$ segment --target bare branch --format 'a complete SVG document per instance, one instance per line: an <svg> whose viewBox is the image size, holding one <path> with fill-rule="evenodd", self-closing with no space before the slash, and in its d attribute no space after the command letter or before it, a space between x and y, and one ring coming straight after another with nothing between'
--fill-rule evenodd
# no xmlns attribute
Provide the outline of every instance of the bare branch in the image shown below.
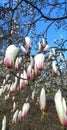
<svg viewBox="0 0 67 130"><path fill-rule="evenodd" d="M42 18L44 18L50 21L51 21L55 20L53 21L60 20L67 19L67 15L60 17L54 17L56 18L52 17L52 18L44 15L42 11L35 5L34 5L30 2L26 0L24 1L29 4L39 12Z"/></svg>

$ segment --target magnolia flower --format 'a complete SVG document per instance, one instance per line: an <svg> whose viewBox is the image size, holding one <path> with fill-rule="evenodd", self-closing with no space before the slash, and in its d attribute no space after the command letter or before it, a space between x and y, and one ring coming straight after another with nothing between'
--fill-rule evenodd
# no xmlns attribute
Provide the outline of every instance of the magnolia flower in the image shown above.
<svg viewBox="0 0 67 130"><path fill-rule="evenodd" d="M2 130L6 130L6 117L5 115L2 121Z"/></svg>
<svg viewBox="0 0 67 130"><path fill-rule="evenodd" d="M48 58L50 61L50 59L53 55L52 51L51 50Z"/></svg>
<svg viewBox="0 0 67 130"><path fill-rule="evenodd" d="M34 70L34 76L36 76L37 78L38 74L38 70L36 62L35 61Z"/></svg>
<svg viewBox="0 0 67 130"><path fill-rule="evenodd" d="M21 57L17 57L15 63L15 68L17 71L20 67L22 60L22 58Z"/></svg>
<svg viewBox="0 0 67 130"><path fill-rule="evenodd" d="M2 96L3 92L3 88L4 87L0 88L0 98Z"/></svg>
<svg viewBox="0 0 67 130"><path fill-rule="evenodd" d="M49 46L49 45L46 45L44 48L45 53L47 50L48 52Z"/></svg>
<svg viewBox="0 0 67 130"><path fill-rule="evenodd" d="M15 77L15 82L11 84L13 85L10 86L10 92L13 93L17 90L16 89L18 83L18 79L19 78ZM18 77L18 72L17 75Z"/></svg>
<svg viewBox="0 0 67 130"><path fill-rule="evenodd" d="M34 58L35 62L37 66L38 70L42 70L44 67L44 55L41 53L37 54Z"/></svg>
<svg viewBox="0 0 67 130"><path fill-rule="evenodd" d="M63 58L62 53L60 53L60 62L62 62Z"/></svg>
<svg viewBox="0 0 67 130"><path fill-rule="evenodd" d="M18 82L19 73L15 74L17 75L15 78L15 82L17 86Z"/></svg>
<svg viewBox="0 0 67 130"><path fill-rule="evenodd" d="M41 44L42 43L38 42L38 52L40 52L42 48Z"/></svg>
<svg viewBox="0 0 67 130"><path fill-rule="evenodd" d="M32 68L31 64L30 64L27 69L27 79L31 79L31 76Z"/></svg>
<svg viewBox="0 0 67 130"><path fill-rule="evenodd" d="M21 74L20 81L20 85L19 86L20 90L23 90L25 87L25 83L24 76L25 75Z"/></svg>
<svg viewBox="0 0 67 130"><path fill-rule="evenodd" d="M55 50L56 49L52 48L52 53L54 57L56 54Z"/></svg>
<svg viewBox="0 0 67 130"><path fill-rule="evenodd" d="M26 56L27 53L26 49L22 46L21 45L21 49Z"/></svg>
<svg viewBox="0 0 67 130"><path fill-rule="evenodd" d="M34 59L31 55L30 60L31 64L30 62L32 68L34 68Z"/></svg>
<svg viewBox="0 0 67 130"><path fill-rule="evenodd" d="M35 90L32 91L32 96L31 97L33 101L35 98Z"/></svg>
<svg viewBox="0 0 67 130"><path fill-rule="evenodd" d="M19 57L19 63L21 66L22 58L22 57Z"/></svg>
<svg viewBox="0 0 67 130"><path fill-rule="evenodd" d="M13 116L12 120L12 124L16 124L18 116L18 110L16 110Z"/></svg>
<svg viewBox="0 0 67 130"><path fill-rule="evenodd" d="M4 87L6 83L6 79L4 79L3 81L3 85Z"/></svg>
<svg viewBox="0 0 67 130"><path fill-rule="evenodd" d="M46 89L42 88L40 94L39 104L40 106L41 111L45 111L46 105L46 97L45 90Z"/></svg>
<svg viewBox="0 0 67 130"><path fill-rule="evenodd" d="M10 45L9 47L8 45L6 52L4 60L5 65L9 68L13 65L14 65L14 62L18 52L18 48L14 45Z"/></svg>
<svg viewBox="0 0 67 130"><path fill-rule="evenodd" d="M56 109L58 116L59 119L61 124L64 126L67 126L67 111L66 102L64 98L62 96L60 89L56 92L54 99Z"/></svg>
<svg viewBox="0 0 67 130"><path fill-rule="evenodd" d="M20 90L22 90L28 85L27 74L24 68L23 72L20 77L20 85L19 86Z"/></svg>
<svg viewBox="0 0 67 130"><path fill-rule="evenodd" d="M28 49L31 49L31 41L30 37L26 36L25 38L25 42Z"/></svg>
<svg viewBox="0 0 67 130"><path fill-rule="evenodd" d="M44 48L46 46L46 42L44 38L42 38L42 47Z"/></svg>
<svg viewBox="0 0 67 130"><path fill-rule="evenodd" d="M17 111L16 110L16 102L14 100L13 105L12 113L13 112Z"/></svg>
<svg viewBox="0 0 67 130"><path fill-rule="evenodd" d="M30 108L30 104L29 103L25 103L23 104L22 113L22 117L26 117L27 114Z"/></svg>
<svg viewBox="0 0 67 130"><path fill-rule="evenodd" d="M25 68L23 71L23 76L25 80L23 81L25 81L25 85L28 85L27 74Z"/></svg>
<svg viewBox="0 0 67 130"><path fill-rule="evenodd" d="M15 92L17 85L16 81L14 84L13 82L10 88L10 92L13 93Z"/></svg>
<svg viewBox="0 0 67 130"><path fill-rule="evenodd" d="M58 73L56 64L53 60L52 65L53 73L56 74Z"/></svg>
<svg viewBox="0 0 67 130"><path fill-rule="evenodd" d="M22 113L21 109L18 113L18 122L21 122L22 118Z"/></svg>
<svg viewBox="0 0 67 130"><path fill-rule="evenodd" d="M35 77L35 73L33 68L31 74L31 79L35 78L34 75Z"/></svg>

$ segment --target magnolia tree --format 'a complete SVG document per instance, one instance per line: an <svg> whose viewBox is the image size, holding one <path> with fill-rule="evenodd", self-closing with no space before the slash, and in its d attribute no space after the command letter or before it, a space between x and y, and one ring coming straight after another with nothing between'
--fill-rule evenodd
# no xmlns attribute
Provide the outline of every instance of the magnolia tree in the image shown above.
<svg viewBox="0 0 67 130"><path fill-rule="evenodd" d="M55 104L55 105L60 122L65 128L67 125L66 103L64 97L63 99L61 92L63 83L62 76L62 72L63 74L60 64L61 63L65 62L65 60L62 53L57 50L57 48L50 48L48 44L45 43L45 39L43 38L41 42L42 43L38 42L38 50L36 55L35 56L31 56L32 42L30 37L26 36L25 39L25 47L21 45L18 47L14 45L9 45L6 50L4 59L4 63L6 68L6 75L5 79L4 79L1 87L0 88L0 98L3 98L5 102L11 100L12 102L11 115L11 119L10 121L12 125L16 125L19 121L21 123L24 118L26 117L29 110L31 101L36 101L33 103L39 104L39 107L42 113L42 119L45 114L46 110L46 89L44 85L42 87L38 86L37 89L34 84L36 84L37 80L41 80L45 76L46 77L45 80L47 80L47 75L48 77L51 72L50 78L55 77L55 81L58 76L61 79L59 84L61 83L59 90L56 93L54 98ZM21 106L20 105L20 101L16 102L16 94L22 95L23 100L23 104L22 108L18 107L17 105ZM7 117L5 114L2 121L2 130L6 130L7 122ZM39 93L39 98L37 92L37 90ZM47 67L46 66L45 68L46 64L48 64ZM21 50L21 54L20 56L20 52ZM24 96L25 94L25 98L24 100ZM49 70L50 68L50 72ZM41 76L42 74L42 78ZM33 87L31 86L33 85ZM60 89L61 87L61 91Z"/></svg>
<svg viewBox="0 0 67 130"><path fill-rule="evenodd" d="M11 103L12 105L10 109L11 111L10 118L10 122L7 118L8 115L4 114L4 116L2 122L2 130L5 130L8 122L10 126L15 124L15 126L18 122L22 122L22 120L26 117L31 105L31 101L35 101L36 105L40 104L39 105L40 109L42 113L42 118L45 114L47 102L46 104L46 97L47 93L54 92L55 96L54 99L57 112L60 121L63 126L67 126L66 104L65 100L62 95L61 90L63 93L63 86L65 83L64 77L65 79L66 77L67 68L66 64L67 62L65 58L65 54L63 52L67 52L66 45L67 40L63 38L62 34L60 37L61 41L55 40L54 41L54 47L50 47L48 43L47 44L48 38L48 33L53 24L55 30L60 30L58 29L63 28L63 31L66 31L67 27L66 25L67 21L67 9L66 4L67 4L66 0L62 1L58 0L57 1L53 0L52 1L48 0L17 0L7 0L9 1L4 1L3 5L0 5L0 39L1 43L0 48L0 52L5 52L4 61L0 61L1 68L4 62L5 68L4 75L6 76L1 84L0 91L0 97L3 102L4 105L6 109L6 106L7 102ZM33 47L37 50L36 55L32 56L31 54L32 50ZM22 101L19 101L19 97L17 100L17 95L22 96ZM37 33L37 29L39 25L38 23L40 23L40 28ZM24 106L20 107L20 103ZM27 36L32 36L30 40L30 37ZM52 88L52 86L55 86L55 87ZM56 89L56 85L58 88ZM59 102L58 104L58 100L59 98Z"/></svg>

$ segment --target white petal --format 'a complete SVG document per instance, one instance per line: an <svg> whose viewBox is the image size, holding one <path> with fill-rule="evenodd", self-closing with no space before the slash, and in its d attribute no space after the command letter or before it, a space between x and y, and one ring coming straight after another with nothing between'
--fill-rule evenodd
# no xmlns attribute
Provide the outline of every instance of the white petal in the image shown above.
<svg viewBox="0 0 67 130"><path fill-rule="evenodd" d="M40 98L39 102L40 104L40 108L41 110L45 110L46 104L46 97L45 90L46 89L42 88L40 94Z"/></svg>
<svg viewBox="0 0 67 130"><path fill-rule="evenodd" d="M55 103L56 110L60 121L61 123L62 125L63 123L64 117L64 113L63 104L62 97L60 89L59 89L55 95L54 99Z"/></svg>

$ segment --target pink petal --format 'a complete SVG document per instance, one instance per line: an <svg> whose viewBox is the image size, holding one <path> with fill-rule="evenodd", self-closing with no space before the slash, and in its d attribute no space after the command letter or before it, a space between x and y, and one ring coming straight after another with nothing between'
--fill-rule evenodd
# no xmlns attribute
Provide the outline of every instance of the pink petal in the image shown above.
<svg viewBox="0 0 67 130"><path fill-rule="evenodd" d="M63 124L66 128L67 124L67 120L64 120Z"/></svg>
<svg viewBox="0 0 67 130"><path fill-rule="evenodd" d="M11 62L9 58L7 57L5 57L4 61L5 65L9 68L11 67Z"/></svg>

